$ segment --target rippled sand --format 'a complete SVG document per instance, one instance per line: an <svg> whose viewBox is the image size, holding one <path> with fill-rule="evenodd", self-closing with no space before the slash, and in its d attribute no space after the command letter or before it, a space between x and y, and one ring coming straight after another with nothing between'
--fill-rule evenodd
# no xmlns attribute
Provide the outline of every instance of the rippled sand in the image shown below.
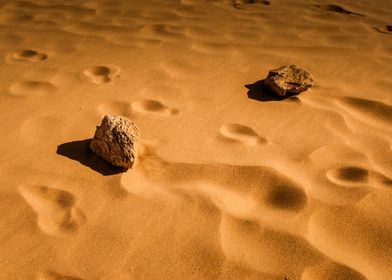
<svg viewBox="0 0 392 280"><path fill-rule="evenodd" d="M131 1L109 0L33 0L23 1L3 0L0 4L0 98L1 109L0 128L0 279L9 280L172 280L176 279L351 280L390 280L392 273L392 46L392 2L378 0L338 1L275 0L161 0ZM133 120L141 130L141 147L135 167L127 172L111 167L91 153L86 147L105 114L123 115ZM286 64L295 64L311 73L316 81L314 87L298 96L280 100L266 94L260 85L269 70Z"/></svg>

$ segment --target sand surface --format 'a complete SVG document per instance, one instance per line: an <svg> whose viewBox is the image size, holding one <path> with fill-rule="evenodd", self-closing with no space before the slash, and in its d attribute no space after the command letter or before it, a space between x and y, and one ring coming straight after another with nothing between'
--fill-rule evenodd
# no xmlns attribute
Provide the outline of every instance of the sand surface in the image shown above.
<svg viewBox="0 0 392 280"><path fill-rule="evenodd" d="M177 279L348 280L390 280L392 275L392 2L379 0L338 1L314 0L271 0L267 1L215 0L85 0L0 0L0 280L173 280ZM88 143L105 114L123 115L135 122L141 131L141 147L135 167L125 173L111 167L87 150ZM311 73L315 81L314 87L298 96L280 100L265 94L259 85L269 70L287 64L295 64Z"/></svg>

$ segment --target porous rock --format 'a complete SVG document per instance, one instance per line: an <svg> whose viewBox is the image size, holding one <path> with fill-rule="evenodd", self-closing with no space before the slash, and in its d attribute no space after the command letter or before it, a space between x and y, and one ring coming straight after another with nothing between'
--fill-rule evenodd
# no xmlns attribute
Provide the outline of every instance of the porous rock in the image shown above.
<svg viewBox="0 0 392 280"><path fill-rule="evenodd" d="M289 94L297 94L303 91L305 91L313 85L313 79L311 74L302 69L298 68L294 65L286 65L279 68L272 70L270 70L268 75L264 81L264 85L274 92L276 94L280 96L285 96Z"/></svg>
<svg viewBox="0 0 392 280"><path fill-rule="evenodd" d="M133 122L127 118L122 116L115 116L105 115L100 126L97 127L94 137L90 143L90 149L97 155L113 165L125 168L132 168L137 155L139 134L139 130Z"/></svg>

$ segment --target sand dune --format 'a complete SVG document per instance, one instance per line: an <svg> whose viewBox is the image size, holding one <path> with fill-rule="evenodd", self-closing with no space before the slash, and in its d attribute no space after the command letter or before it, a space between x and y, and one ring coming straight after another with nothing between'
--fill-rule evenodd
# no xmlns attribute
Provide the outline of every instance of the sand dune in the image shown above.
<svg viewBox="0 0 392 280"><path fill-rule="evenodd" d="M130 1L108 0L2 0L0 4L0 102L2 110L0 148L0 279L75 280L253 279L280 280L390 280L392 273L392 133L391 63L392 5L389 1L222 0ZM104 162L87 148L103 115L124 115L136 123L141 132L141 146L134 168L125 172ZM315 81L313 87L297 96L282 98L267 93L263 80L270 70L286 64L295 64L311 73Z"/></svg>

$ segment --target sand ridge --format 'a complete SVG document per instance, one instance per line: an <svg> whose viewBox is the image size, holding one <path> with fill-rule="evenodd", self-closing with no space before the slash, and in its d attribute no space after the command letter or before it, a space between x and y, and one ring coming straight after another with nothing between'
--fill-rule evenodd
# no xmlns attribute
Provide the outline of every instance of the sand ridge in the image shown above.
<svg viewBox="0 0 392 280"><path fill-rule="evenodd" d="M0 102L2 110L0 148L0 211L0 279L74 280L197 279L334 280L388 280L392 274L392 228L391 224L392 150L391 47L391 3L384 1L326 1L284 0L256 1L208 0L149 1L85 0L5 0L0 3ZM105 114L126 116L137 124L141 132L141 148L134 168L126 172L112 167L91 153L87 145ZM298 96L285 99L267 94L262 82L269 70L287 64L296 64L314 75L315 86Z"/></svg>

